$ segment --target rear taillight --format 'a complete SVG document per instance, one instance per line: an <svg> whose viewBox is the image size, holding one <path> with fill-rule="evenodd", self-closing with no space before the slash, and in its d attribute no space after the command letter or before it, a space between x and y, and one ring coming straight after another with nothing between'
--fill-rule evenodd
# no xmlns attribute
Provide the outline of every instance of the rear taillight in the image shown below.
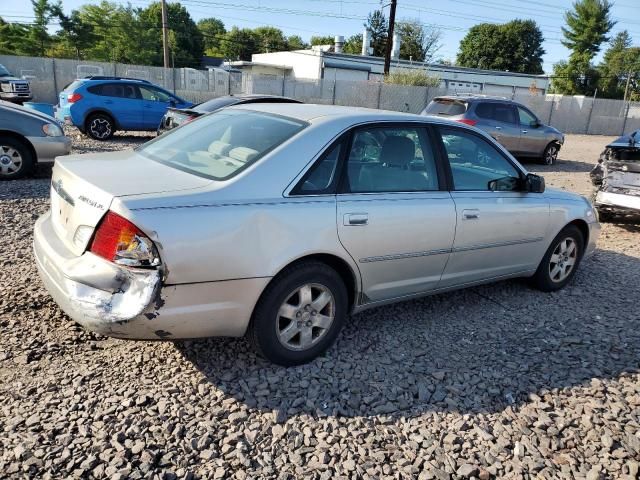
<svg viewBox="0 0 640 480"><path fill-rule="evenodd" d="M77 93L72 93L67 95L67 101L70 103L74 103L82 99L83 98L82 95L81 95Z"/></svg>
<svg viewBox="0 0 640 480"><path fill-rule="evenodd" d="M141 230L128 220L109 210L103 218L97 228L89 250L93 253L101 257L120 265L139 267L157 266L160 262L158 252L153 243Z"/></svg>
<svg viewBox="0 0 640 480"><path fill-rule="evenodd" d="M477 121L469 119L463 119L465 118L457 120L459 123L463 123L467 125L474 126L477 124Z"/></svg>

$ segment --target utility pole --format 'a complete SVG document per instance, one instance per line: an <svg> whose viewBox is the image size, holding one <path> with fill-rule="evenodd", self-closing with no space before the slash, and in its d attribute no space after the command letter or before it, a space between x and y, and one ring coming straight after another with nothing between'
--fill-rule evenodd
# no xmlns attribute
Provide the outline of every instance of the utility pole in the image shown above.
<svg viewBox="0 0 640 480"><path fill-rule="evenodd" d="M163 50L164 68L169 68L170 64L169 57L169 52L168 29L168 21L166 0L161 0L162 20L162 24L163 46Z"/></svg>
<svg viewBox="0 0 640 480"><path fill-rule="evenodd" d="M396 8L397 4L397 0L391 0L390 6L389 27L386 47L384 67L384 75L389 74L393 40Z"/></svg>

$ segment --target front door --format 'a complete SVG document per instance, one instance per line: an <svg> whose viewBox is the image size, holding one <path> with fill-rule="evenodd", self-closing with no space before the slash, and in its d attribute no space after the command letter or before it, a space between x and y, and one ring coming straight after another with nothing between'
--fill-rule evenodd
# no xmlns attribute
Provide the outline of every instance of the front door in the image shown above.
<svg viewBox="0 0 640 480"><path fill-rule="evenodd" d="M143 103L138 91L137 86L120 82L118 83L110 83L98 85L95 87L89 87L90 91L95 88L100 97L102 104L107 111L111 112L118 124L119 128L136 130L141 128L143 123L142 117Z"/></svg>
<svg viewBox="0 0 640 480"><path fill-rule="evenodd" d="M523 191L523 173L504 155L484 138L470 131L454 127L440 127L440 132L450 166L453 185L451 193L457 211L457 226L452 253L443 275L440 287L448 287L534 270L546 247L544 243L549 215L549 203L543 194Z"/></svg>
<svg viewBox="0 0 640 480"><path fill-rule="evenodd" d="M423 292L436 288L448 259L455 232L455 207L449 193L440 188L433 144L424 126L381 124L358 128L353 134L346 161L344 178L337 197L337 226L340 241L358 265L361 273L365 304Z"/></svg>
<svg viewBox="0 0 640 480"><path fill-rule="evenodd" d="M535 115L525 108L519 106L517 107L521 131L519 149L522 155L529 156L541 156L543 153L548 143L548 138L543 126L539 121Z"/></svg>
<svg viewBox="0 0 640 480"><path fill-rule="evenodd" d="M144 106L144 116L143 114L144 128L147 130L157 130L163 117L167 110L172 104L173 98L165 92L150 86L139 86L142 95Z"/></svg>

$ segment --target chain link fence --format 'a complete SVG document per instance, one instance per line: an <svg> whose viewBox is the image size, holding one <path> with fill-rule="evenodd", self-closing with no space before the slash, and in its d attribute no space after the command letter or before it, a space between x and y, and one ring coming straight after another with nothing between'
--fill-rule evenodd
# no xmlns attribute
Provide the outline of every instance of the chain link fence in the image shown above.
<svg viewBox="0 0 640 480"><path fill-rule="evenodd" d="M309 103L330 104L418 113L436 96L450 93L445 88L409 86L388 84L377 81L352 81L328 79L312 80L291 79L283 75L259 75L243 72L218 69L202 70L187 68L178 69L113 63L32 57L0 56L0 63L17 75L27 78L30 82L35 101L53 104L57 103L58 93L75 79L91 75L120 76L146 80L161 86L194 103L225 95L245 93L283 95ZM511 94L499 93L529 107L544 123L554 126L564 133L585 134L617 135L640 128L640 102L628 102L579 96L545 95L518 92L514 89Z"/></svg>

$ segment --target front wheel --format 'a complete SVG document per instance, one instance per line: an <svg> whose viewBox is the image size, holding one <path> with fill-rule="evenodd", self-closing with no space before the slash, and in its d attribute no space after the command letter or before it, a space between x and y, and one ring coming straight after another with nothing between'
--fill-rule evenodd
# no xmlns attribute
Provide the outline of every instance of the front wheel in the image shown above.
<svg viewBox="0 0 640 480"><path fill-rule="evenodd" d="M0 136L0 180L8 180L21 178L26 176L32 174L35 168L35 162L30 150L23 142L12 137Z"/></svg>
<svg viewBox="0 0 640 480"><path fill-rule="evenodd" d="M534 287L542 291L549 292L561 289L573 278L576 272L584 251L584 239L580 230L575 225L570 225L566 227L555 237L542 260L536 272L531 280Z"/></svg>
<svg viewBox="0 0 640 480"><path fill-rule="evenodd" d="M545 149L542 159L545 165L551 165L555 164L559 153L559 146L556 142L551 142Z"/></svg>
<svg viewBox="0 0 640 480"><path fill-rule="evenodd" d="M328 349L334 342L347 316L348 304L348 296L344 283L336 271L323 263L310 261L295 265L285 270L274 279L265 290L255 309L248 333L248 337L256 350L270 361L285 366L299 365L310 361Z"/></svg>
<svg viewBox="0 0 640 480"><path fill-rule="evenodd" d="M115 125L113 119L104 114L99 113L97 114L93 114L87 119L85 129L86 133L91 137L97 140L101 140L102 141L107 140L112 137L115 131Z"/></svg>

